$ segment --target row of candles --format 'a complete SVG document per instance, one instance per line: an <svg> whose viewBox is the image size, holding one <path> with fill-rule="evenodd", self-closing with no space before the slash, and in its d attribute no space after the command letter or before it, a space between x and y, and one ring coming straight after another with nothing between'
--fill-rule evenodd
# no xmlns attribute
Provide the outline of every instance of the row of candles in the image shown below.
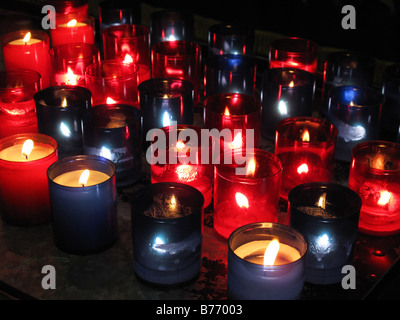
<svg viewBox="0 0 400 320"><path fill-rule="evenodd" d="M3 38L3 52L6 67L2 103L4 123L0 145L1 213L4 221L18 225L29 225L52 221L55 244L62 250L72 253L94 253L112 246L117 238L117 203L116 188L133 185L140 177L143 142L148 142L157 127L164 132L168 142L164 147L153 139L147 152L162 159L162 153L191 155L196 159L215 151L230 152L233 157L244 152L249 157L246 163L181 163L175 160L164 163L151 162L151 184L134 195L131 205L134 268L139 277L152 283L169 285L183 283L197 277L201 264L203 210L213 202L215 232L228 241L228 297L243 299L298 298L305 280L316 283L340 282L342 265L351 264L351 254L358 228L364 232L381 235L396 233L400 230L399 145L389 141L376 141L374 133L382 106L382 95L369 87L349 85L342 74L341 86L335 84L343 68L331 65L333 78L329 79L328 60L325 66L323 100L328 102L323 112L329 121L311 117L314 96L317 54L314 44L308 40L289 38L277 42L284 50L271 46L270 69L264 73L261 102L255 96L255 66L249 45L240 45L241 51L226 53L227 43L223 41L219 51L214 48L220 33L210 37L210 56L204 70L204 98L200 94L201 48L192 41L171 38L149 46L150 30L137 24L112 26L102 30L105 60L100 61L99 51L92 42L93 26L86 17L76 16L74 24L65 21L50 33L53 48L49 50L47 36L32 32L29 40L19 31ZM200 138L202 128L193 125L193 110L202 100L204 104L204 128L222 130L226 128L232 133L225 140L205 135L205 140L187 140L184 132L193 132ZM335 158L350 162L349 188L331 182ZM278 224L278 206L280 197L288 201L289 222ZM260 135L275 139L275 154L258 149ZM351 53L339 53L339 59L350 60L358 71L356 57ZM81 35L80 41L54 45L58 41L67 41L70 34ZM289 45L300 45L301 49L293 55ZM245 175L237 175L237 167L244 169ZM32 69L37 64L41 69L27 71L20 68ZM255 149L248 149L248 142L254 142ZM41 59L28 61L31 55ZM17 64L29 61L25 68ZM91 25L90 37L85 34ZM233 28L224 26L224 33Z"/></svg>

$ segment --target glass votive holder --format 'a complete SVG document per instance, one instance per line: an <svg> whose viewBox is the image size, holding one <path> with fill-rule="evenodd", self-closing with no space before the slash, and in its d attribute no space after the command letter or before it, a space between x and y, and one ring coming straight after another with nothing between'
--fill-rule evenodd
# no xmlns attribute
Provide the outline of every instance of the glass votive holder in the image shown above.
<svg viewBox="0 0 400 320"><path fill-rule="evenodd" d="M201 49L200 45L194 42L182 40L178 40L176 41L168 41L160 42L152 46L151 51L151 58L152 78L169 77L184 79L192 83L194 87L194 107L200 102L200 86L202 78L201 67Z"/></svg>
<svg viewBox="0 0 400 320"><path fill-rule="evenodd" d="M330 122L338 129L338 135L336 147L336 159L342 161L350 163L351 159L351 151L353 147L362 142L369 140L376 140L379 136L379 130L383 97L379 91L371 87L340 86L332 89L331 94L328 100L328 109L326 118Z"/></svg>
<svg viewBox="0 0 400 320"><path fill-rule="evenodd" d="M36 71L24 69L26 70L18 70L0 71L0 139L11 135L21 133L34 132L38 132L35 103L33 97L36 92L40 89L40 74Z"/></svg>
<svg viewBox="0 0 400 320"><path fill-rule="evenodd" d="M109 160L102 157L90 155L78 155L64 158L56 162L49 167L47 173L51 206L53 235L55 244L62 251L74 254L89 254L103 251L112 246L118 238L117 196L115 178L115 165Z"/></svg>
<svg viewBox="0 0 400 320"><path fill-rule="evenodd" d="M212 130L211 133L216 139L214 146L215 148L214 152L223 152L236 149L258 147L260 138L260 123L261 103L257 98L245 94L231 93L223 93L210 96L204 100L203 119L205 129ZM214 135L212 131L217 131Z"/></svg>
<svg viewBox="0 0 400 320"><path fill-rule="evenodd" d="M64 15L72 14L81 15L87 15L88 13L88 0L50 0L45 2L48 4L54 6L54 7L56 11L56 17Z"/></svg>
<svg viewBox="0 0 400 320"><path fill-rule="evenodd" d="M83 16L74 14L64 15L56 18L56 26L54 29L50 29L50 34L51 46L54 47L62 44L71 43L84 43L95 44L95 21L93 17L89 16Z"/></svg>
<svg viewBox="0 0 400 320"><path fill-rule="evenodd" d="M147 141L151 137L147 137L149 130L156 128L162 128L171 125L174 121L177 124L193 124L193 118L194 106L193 102L194 96L194 89L193 84L188 81L176 78L153 78L141 83L138 87L140 103L140 108L142 112L143 120L143 136Z"/></svg>
<svg viewBox="0 0 400 320"><path fill-rule="evenodd" d="M204 198L204 207L206 208L210 205L212 198L213 165L209 162L209 157L211 146L209 143L205 144L201 137L201 127L192 125L175 125L161 128L163 136L158 138L156 142L151 144L151 156L147 159L151 166L151 183L168 182L175 182L189 185L199 190L202 194Z"/></svg>
<svg viewBox="0 0 400 320"><path fill-rule="evenodd" d="M99 27L101 35L103 31L109 27L116 25L129 24L140 24L141 20L141 5L140 1L134 0L135 1L127 0L105 0L100 2L98 7L99 11Z"/></svg>
<svg viewBox="0 0 400 320"><path fill-rule="evenodd" d="M275 148L275 154L282 161L283 171L281 189L281 198L287 200L289 191L299 184L316 181L331 182L335 163L335 149L337 137L337 128L325 120L309 117L296 117L283 120L278 123L276 131Z"/></svg>
<svg viewBox="0 0 400 320"><path fill-rule="evenodd" d="M214 217L213 221L215 233L223 239L227 239L232 232L237 228L249 223L260 222L277 222L278 216L279 195L282 173L282 165L278 157L273 154L261 149L246 149L246 159L243 163L242 153L243 149L230 152L231 159L226 158L226 154L223 155L224 159L215 165L214 182ZM244 171L239 173L237 169Z"/></svg>
<svg viewBox="0 0 400 320"><path fill-rule="evenodd" d="M49 166L58 160L57 149L57 142L49 136L37 133L22 133L13 135L0 139L0 206L2 218L7 224L22 226L38 225L50 221L51 217L49 194L46 172Z"/></svg>
<svg viewBox="0 0 400 320"><path fill-rule="evenodd" d="M391 64L385 68L383 75L382 86L383 101L382 110L381 122L380 129L380 139L382 140L396 142L400 143L400 64Z"/></svg>
<svg viewBox="0 0 400 320"><path fill-rule="evenodd" d="M217 55L227 54L242 55L247 55L252 56L253 54L254 38L255 40L254 30L248 26L244 26L236 24L217 23L209 27L208 34L208 56Z"/></svg>
<svg viewBox="0 0 400 320"><path fill-rule="evenodd" d="M138 65L139 83L150 78L150 32L148 28L142 25L128 24L112 26L103 31L103 45L104 59L111 59L123 61L126 63L135 63Z"/></svg>
<svg viewBox="0 0 400 320"><path fill-rule="evenodd" d="M50 43L48 34L41 30L20 30L8 33L2 37L2 48L4 68L6 70L27 69L37 71L41 77L41 89L45 88L51 85L51 64L49 51L50 49Z"/></svg>
<svg viewBox="0 0 400 320"><path fill-rule="evenodd" d="M100 61L100 52L96 45L85 43L70 43L59 45L50 49L50 54L52 66L52 86L67 85L85 86L85 71L87 66Z"/></svg>
<svg viewBox="0 0 400 320"><path fill-rule="evenodd" d="M361 211L359 221L359 230L365 233L380 236L386 236L398 233L400 232L400 144L386 141L366 141L355 146L352 151L352 158L349 177L349 188L355 191L360 197L362 201Z"/></svg>
<svg viewBox="0 0 400 320"><path fill-rule="evenodd" d="M357 86L372 86L373 82L375 65L375 59L368 54L354 51L335 51L328 54L325 60L324 65L322 89L321 100L322 98L321 112L326 115L327 109L327 105L331 90L334 87L346 85Z"/></svg>
<svg viewBox="0 0 400 320"><path fill-rule="evenodd" d="M167 41L177 41L175 40L192 41L193 39L193 22L194 24L193 14L189 12L171 9L167 9L163 10L158 10L154 12L150 15L150 23L151 45L152 46L157 43Z"/></svg>
<svg viewBox="0 0 400 320"><path fill-rule="evenodd" d="M141 178L142 150L141 125L141 114L140 110L129 105L117 104L108 105L108 104L93 106L83 121L83 149L85 154L89 154L101 156L110 160L116 165L116 187L125 187L131 185L136 182Z"/></svg>
<svg viewBox="0 0 400 320"><path fill-rule="evenodd" d="M311 73L315 73L317 68L318 54L318 45L313 41L306 39L294 37L289 37L285 38L280 38L271 42L269 50L269 68L298 68L307 71Z"/></svg>
<svg viewBox="0 0 400 320"><path fill-rule="evenodd" d="M275 68L264 71L262 78L261 95L262 111L261 130L263 137L272 140L275 138L276 127L279 121L292 117L308 116L312 116L315 87L316 83L314 74L300 69L286 68Z"/></svg>
<svg viewBox="0 0 400 320"><path fill-rule="evenodd" d="M357 236L357 231L361 204L361 200L357 193L346 187L335 183L327 182L311 182L298 185L289 192L288 201L288 214L290 217L290 226L298 230L305 238L308 244L308 250L306 258L306 268L305 281L316 284L331 284L340 282L343 277L342 270L343 266L352 264L353 260L353 252L354 246Z"/></svg>
<svg viewBox="0 0 400 320"><path fill-rule="evenodd" d="M299 300L304 286L305 272L305 264L307 249L307 243L303 236L295 229L282 224L266 222L261 222L244 225L232 232L228 240L228 299L235 300Z"/></svg>
<svg viewBox="0 0 400 320"><path fill-rule="evenodd" d="M199 274L201 266L201 258L203 223L203 209L204 199L201 192L191 186L179 183L166 182L148 185L135 193L131 202L131 214L133 250L133 259L134 269L138 277L149 283L159 285L177 286L188 282L196 278Z"/></svg>
<svg viewBox="0 0 400 320"><path fill-rule="evenodd" d="M85 112L91 107L91 100L92 96L90 91L86 88L77 86L51 86L36 93L34 97L36 109L38 132L50 136L56 140L58 144L58 148L59 158L63 158L67 156L82 154L83 150L82 124Z"/></svg>
<svg viewBox="0 0 400 320"><path fill-rule="evenodd" d="M138 66L134 63L127 63L117 60L104 60L90 65L86 68L85 77L86 86L92 93L93 98L92 105L107 104L119 103L137 106L138 102Z"/></svg>
<svg viewBox="0 0 400 320"><path fill-rule="evenodd" d="M256 73L256 63L253 57L242 55L237 55L225 54L223 55L218 55L210 56L206 61L204 75L204 96L207 97L214 94L231 92L232 93L240 93L247 94L252 96L255 95Z"/></svg>

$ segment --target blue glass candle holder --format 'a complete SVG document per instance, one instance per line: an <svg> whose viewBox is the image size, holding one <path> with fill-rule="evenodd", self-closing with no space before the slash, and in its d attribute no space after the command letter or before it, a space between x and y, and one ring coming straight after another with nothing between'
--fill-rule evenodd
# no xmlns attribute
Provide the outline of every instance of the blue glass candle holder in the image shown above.
<svg viewBox="0 0 400 320"><path fill-rule="evenodd" d="M351 150L358 144L365 141L378 139L382 105L383 99L383 95L376 89L369 87L341 86L332 89L328 102L327 118L338 130L338 134L335 159L346 162L351 162Z"/></svg>
<svg viewBox="0 0 400 320"><path fill-rule="evenodd" d="M84 153L101 156L111 160L116 166L116 181L117 187L126 187L138 181L142 177L141 168L142 163L141 114L140 110L129 105L119 104L108 104L94 106L83 120L83 137Z"/></svg>
<svg viewBox="0 0 400 320"><path fill-rule="evenodd" d="M387 141L400 142L400 64L393 64L386 67L383 74L382 91L383 97L382 114L380 130L380 139Z"/></svg>
<svg viewBox="0 0 400 320"><path fill-rule="evenodd" d="M324 68L322 90L321 96L322 100L321 111L326 116L328 99L330 95L332 88L345 85L356 86L372 86L373 82L375 66L375 59L368 54L354 51L336 51L328 54L324 63Z"/></svg>
<svg viewBox="0 0 400 320"><path fill-rule="evenodd" d="M64 86L55 86L49 87L38 92L34 96L38 128L39 132L50 136L57 141L59 148L59 158L75 155L82 154L83 150L82 123L85 112L91 107L91 102L92 94L90 90L86 88L78 86L66 85Z"/></svg>
<svg viewBox="0 0 400 320"><path fill-rule="evenodd" d="M188 185L180 183L164 182L149 185L135 193L131 202L133 254L133 260L135 272L141 279L153 284L174 286L186 283L197 277L200 271L201 263L202 234L203 226L203 212L204 198L200 191Z"/></svg>
<svg viewBox="0 0 400 320"><path fill-rule="evenodd" d="M331 284L340 282L343 276L342 271L343 266L352 264L353 260L353 250L357 235L358 224L361 206L362 202L360 196L352 190L344 186L333 183L326 182L311 182L298 185L289 192L288 199L288 213L290 221L290 226L294 228L304 236L308 244L308 252L306 258L306 264L305 281L316 284Z"/></svg>
<svg viewBox="0 0 400 320"><path fill-rule="evenodd" d="M222 55L216 55L209 57L206 61L205 68L204 81L205 97L215 94L222 93L240 93L254 96L255 92L256 74L256 63L253 57L247 56L241 56L229 54Z"/></svg>
<svg viewBox="0 0 400 320"><path fill-rule="evenodd" d="M136 0L105 0L100 2L98 7L99 13L100 32L107 28L115 25L130 24L140 24L141 20L141 3Z"/></svg>
<svg viewBox="0 0 400 320"><path fill-rule="evenodd" d="M208 52L209 56L216 55L226 54L243 55L253 55L254 38L255 38L253 29L249 27L236 24L230 24L221 23L210 26L208 33Z"/></svg>
<svg viewBox="0 0 400 320"><path fill-rule="evenodd" d="M52 217L52 226L55 245L62 251L75 254L88 254L100 252L108 248L114 244L118 236L116 183L115 178L115 166L113 162L105 158L91 155L79 155L64 158L51 165L47 171ZM80 178L85 169L89 170L89 176L87 182L82 182Z"/></svg>
<svg viewBox="0 0 400 320"><path fill-rule="evenodd" d="M140 104L140 108L142 112L143 120L143 139L149 140L152 137L147 137L148 131L155 128L162 128L170 125L176 122L175 124L193 124L194 96L194 85L188 81L176 78L152 78L141 83L138 87ZM148 146L148 143L144 143L144 146Z"/></svg>
<svg viewBox="0 0 400 320"><path fill-rule="evenodd" d="M152 13L150 17L150 28L151 46L157 43L165 41L174 41L178 40L193 41L193 25L194 21L192 12L169 9L164 10L159 10Z"/></svg>
<svg viewBox="0 0 400 320"><path fill-rule="evenodd" d="M307 71L293 68L273 68L263 72L262 78L261 97L262 109L261 132L264 137L271 140L275 138L276 125L282 120L292 117L307 116L312 116L312 113L315 89L315 75Z"/></svg>

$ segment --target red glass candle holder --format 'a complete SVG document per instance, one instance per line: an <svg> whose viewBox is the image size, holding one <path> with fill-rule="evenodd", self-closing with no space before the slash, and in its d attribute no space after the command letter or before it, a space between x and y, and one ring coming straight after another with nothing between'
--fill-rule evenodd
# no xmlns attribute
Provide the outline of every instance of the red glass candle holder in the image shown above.
<svg viewBox="0 0 400 320"><path fill-rule="evenodd" d="M0 203L2 219L8 223L14 225L34 225L50 221L51 215L47 177L46 173L49 166L58 160L57 143L54 139L46 135L35 133L26 133L9 136L0 140ZM32 151L23 149L24 144L27 139L33 141L33 147Z"/></svg>
<svg viewBox="0 0 400 320"><path fill-rule="evenodd" d="M0 78L0 139L14 134L32 132L38 132L35 103L33 98L34 94L40 90L40 75L38 72L31 70L24 70L9 71L0 71Z"/></svg>
<svg viewBox="0 0 400 320"><path fill-rule="evenodd" d="M132 62L137 64L139 68L139 83L150 78L150 32L148 28L142 25L128 24L112 26L103 31L103 45L104 59L111 59L120 60L130 64Z"/></svg>
<svg viewBox="0 0 400 320"><path fill-rule="evenodd" d="M93 97L93 101L92 105L105 104L110 104L117 103L138 106L138 66L134 63L123 63L122 61L114 60L105 60L94 64L89 65L86 69L85 78L86 87L92 92Z"/></svg>
<svg viewBox="0 0 400 320"><path fill-rule="evenodd" d="M255 147L259 146L260 130L260 116L261 104L259 100L249 95L234 93L222 93L210 96L204 100L204 114L203 112L204 127L211 130L214 129L220 133L220 138L215 145L216 147L221 146L215 152L219 151L223 152L235 149ZM227 131L226 135L223 130Z"/></svg>
<svg viewBox="0 0 400 320"><path fill-rule="evenodd" d="M4 66L5 70L26 69L37 71L41 76L41 88L43 89L51 85L51 67L49 49L50 49L49 36L45 32L38 30L28 31L30 30L21 30L19 31L15 31L7 34L2 37L3 55Z"/></svg>
<svg viewBox="0 0 400 320"><path fill-rule="evenodd" d="M275 153L282 162L283 170L281 190L281 197L287 200L288 194L291 189L300 184L308 182L321 181L330 182L332 178L335 161L335 150L337 135L337 128L325 120L309 117L296 117L283 120L277 125L275 145Z"/></svg>
<svg viewBox="0 0 400 320"><path fill-rule="evenodd" d="M247 161L241 164L239 160L242 150L236 150L232 152L231 164L227 164L225 160L220 163L215 165L214 184L214 229L220 237L227 239L232 232L237 228L249 223L260 222L277 222L278 216L279 194L279 188L281 183L282 171L282 165L278 157L271 153L260 149L254 149L250 150L246 150L246 155ZM238 168L244 169L246 175L238 174Z"/></svg>
<svg viewBox="0 0 400 320"><path fill-rule="evenodd" d="M359 223L359 230L369 234L385 236L400 232L400 144L384 141L375 141L362 142L352 149L352 158L349 177L349 187L359 195L362 201Z"/></svg>
<svg viewBox="0 0 400 320"><path fill-rule="evenodd" d="M187 80L192 83L194 87L194 103L195 107L199 103L200 99L201 69L201 48L199 44L189 41L179 40L181 41L170 41L160 42L152 46L151 53L152 78L171 77Z"/></svg>
<svg viewBox="0 0 400 320"><path fill-rule="evenodd" d="M208 158L202 162L202 154L210 155L210 144L201 142L201 127L190 125L175 125L162 128L161 129L165 137L165 145L160 145L159 140L151 145L152 150L151 155L156 155L156 158L152 158L148 159L151 164L151 179L152 183L165 182L175 182L190 185L198 190L203 194L204 200L204 207L208 207L212 199L212 187L213 167Z"/></svg>
<svg viewBox="0 0 400 320"><path fill-rule="evenodd" d="M71 14L82 15L87 15L88 13L88 0L49 0L51 1L46 1L46 3L55 7L56 11L57 17L59 16Z"/></svg>
<svg viewBox="0 0 400 320"><path fill-rule="evenodd" d="M311 40L293 37L281 38L273 41L270 46L269 51L269 64L270 68L282 68L286 67L302 69L311 73L315 73L317 68L318 48L317 44L312 41Z"/></svg>
<svg viewBox="0 0 400 320"><path fill-rule="evenodd" d="M52 83L54 86L65 85L70 85L85 86L85 71L87 66L100 61L100 52L96 45L81 43L69 43L57 46L50 49L50 53L52 66Z"/></svg>
<svg viewBox="0 0 400 320"><path fill-rule="evenodd" d="M72 14L57 17L55 29L50 29L50 36L52 47L67 43L84 43L95 44L95 31L94 27L95 25L94 18L90 16L84 16Z"/></svg>

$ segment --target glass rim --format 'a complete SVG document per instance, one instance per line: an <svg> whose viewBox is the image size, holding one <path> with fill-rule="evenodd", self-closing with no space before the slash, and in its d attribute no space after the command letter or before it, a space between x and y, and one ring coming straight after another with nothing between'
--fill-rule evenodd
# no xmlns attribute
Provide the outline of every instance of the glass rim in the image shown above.
<svg viewBox="0 0 400 320"><path fill-rule="evenodd" d="M298 54L315 54L318 48L318 46L316 42L312 40L300 37L286 37L282 38L279 38L272 41L270 47L270 51L278 51L287 53ZM287 43L285 42L299 43L304 44L308 44L311 49L312 50L292 50L284 49L281 47L282 43Z"/></svg>
<svg viewBox="0 0 400 320"><path fill-rule="evenodd" d="M375 168L365 164L364 162L360 162L358 153L364 150L370 150L372 155L372 147L381 147L394 149L398 150L400 155L400 144L395 142L390 141L378 140L369 140L360 143L353 147L351 153L351 163L356 163L360 166L367 169L369 172L378 174L391 175L400 175L400 167L396 170L384 169Z"/></svg>
<svg viewBox="0 0 400 320"><path fill-rule="evenodd" d="M299 261L305 257L308 250L308 244L305 238L298 230L291 226L275 222L254 222L239 227L232 232L229 236L227 241L228 243L228 250L233 253L235 257L246 263L250 265L257 266L269 269L284 267L290 265ZM255 230L257 229L269 229L276 232L270 232L271 240L279 236L275 235L281 231L292 234L305 248L301 251L295 247L299 252L300 257L294 261L283 264L277 265L267 265L269 266L254 263L249 261L247 261L237 255L232 248L232 242L236 236L240 236L240 234L247 231ZM285 242L279 242L285 244Z"/></svg>

